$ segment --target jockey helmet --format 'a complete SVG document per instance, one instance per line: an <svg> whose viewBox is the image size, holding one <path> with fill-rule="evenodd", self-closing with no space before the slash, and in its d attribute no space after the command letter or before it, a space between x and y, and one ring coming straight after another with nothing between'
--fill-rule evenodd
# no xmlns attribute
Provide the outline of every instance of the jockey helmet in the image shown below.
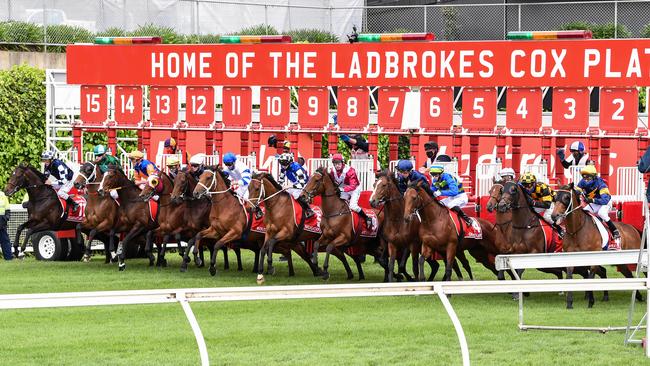
<svg viewBox="0 0 650 366"><path fill-rule="evenodd" d="M44 151L41 155L41 160L52 160L54 157L54 152L52 151L46 150L48 151Z"/></svg>
<svg viewBox="0 0 650 366"><path fill-rule="evenodd" d="M171 136L164 141L164 147L176 147L176 141Z"/></svg>
<svg viewBox="0 0 650 366"><path fill-rule="evenodd" d="M286 140L283 143L283 148L289 149L291 145L290 141Z"/></svg>
<svg viewBox="0 0 650 366"><path fill-rule="evenodd" d="M593 177L597 175L597 171L594 165L586 165L580 170L580 174L584 176L585 175L591 176Z"/></svg>
<svg viewBox="0 0 650 366"><path fill-rule="evenodd" d="M202 165L204 162L204 155L202 154L195 154L190 158L189 163L191 165Z"/></svg>
<svg viewBox="0 0 650 366"><path fill-rule="evenodd" d="M429 170L430 174L442 174L444 171L444 167L440 165L432 165Z"/></svg>
<svg viewBox="0 0 650 366"><path fill-rule="evenodd" d="M397 165L397 169L398 171L407 172L412 170L413 168L413 163L409 160L400 160Z"/></svg>
<svg viewBox="0 0 650 366"><path fill-rule="evenodd" d="M271 135L268 139L267 142L268 146L272 147L276 147L277 145L277 139L275 135Z"/></svg>
<svg viewBox="0 0 650 366"><path fill-rule="evenodd" d="M227 165L229 164L233 164L236 162L237 158L235 154L231 152L227 152L223 157L223 163Z"/></svg>
<svg viewBox="0 0 650 366"><path fill-rule="evenodd" d="M281 165L286 165L290 164L293 160L292 154L288 153L284 153L279 156L278 160Z"/></svg>
<svg viewBox="0 0 650 366"><path fill-rule="evenodd" d="M502 179L503 178L507 176L515 177L515 173L514 169L510 168L503 168L499 173L499 175Z"/></svg>
<svg viewBox="0 0 650 366"><path fill-rule="evenodd" d="M426 150L438 150L439 148L438 144L436 142L432 141L429 141L424 144L425 151Z"/></svg>
<svg viewBox="0 0 650 366"><path fill-rule="evenodd" d="M525 174L520 177L520 183L524 185L533 184L537 182L537 179L535 175L531 172L526 172Z"/></svg>
<svg viewBox="0 0 650 366"><path fill-rule="evenodd" d="M128 157L131 159L143 159L144 157L144 153L138 150L133 150L132 152L128 154Z"/></svg>
<svg viewBox="0 0 650 366"><path fill-rule="evenodd" d="M100 144L101 145L96 145L93 149L93 153L95 157L103 155L106 153L106 149L105 146Z"/></svg>
<svg viewBox="0 0 650 366"><path fill-rule="evenodd" d="M344 161L342 154L338 153L335 153L332 157L332 161L333 163L337 161L342 162Z"/></svg>
<svg viewBox="0 0 650 366"><path fill-rule="evenodd" d="M177 166L180 164L179 159L175 156L169 156L166 160L166 166Z"/></svg>
<svg viewBox="0 0 650 366"><path fill-rule="evenodd" d="M579 141L574 141L570 146L570 151L573 151L584 152L585 147L583 143Z"/></svg>

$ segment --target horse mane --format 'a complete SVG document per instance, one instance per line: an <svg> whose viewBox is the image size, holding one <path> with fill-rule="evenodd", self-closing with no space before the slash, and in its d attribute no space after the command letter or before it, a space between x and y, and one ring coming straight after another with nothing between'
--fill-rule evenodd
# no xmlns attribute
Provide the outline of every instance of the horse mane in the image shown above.
<svg viewBox="0 0 650 366"><path fill-rule="evenodd" d="M125 180L127 182L126 185L128 187L132 186L136 186L134 182L126 176L125 172L122 170L120 166L111 164L108 169L111 171L114 171L120 174L124 181Z"/></svg>
<svg viewBox="0 0 650 366"><path fill-rule="evenodd" d="M43 173L42 173L34 167L29 165L25 165L25 168L31 171L32 172L44 183L46 180L47 179Z"/></svg>
<svg viewBox="0 0 650 366"><path fill-rule="evenodd" d="M227 188L230 188L231 184L229 176L226 172L223 171L219 165L215 166L216 169L214 171L218 172L223 180Z"/></svg>
<svg viewBox="0 0 650 366"><path fill-rule="evenodd" d="M417 189L420 188L424 190L429 196L433 196L433 193L428 185L424 185L420 182L422 181L417 181L409 183L408 187L411 188Z"/></svg>
<svg viewBox="0 0 650 366"><path fill-rule="evenodd" d="M396 177L394 173L386 169L383 170L379 171L377 171L375 176L377 180L378 179L385 177L386 177L396 186L398 186L398 182Z"/></svg>
<svg viewBox="0 0 650 366"><path fill-rule="evenodd" d="M283 188L275 179L270 173L264 172L257 172L259 173L254 173L252 177L254 179L258 179L260 180L266 178L275 188L279 190L283 190Z"/></svg>

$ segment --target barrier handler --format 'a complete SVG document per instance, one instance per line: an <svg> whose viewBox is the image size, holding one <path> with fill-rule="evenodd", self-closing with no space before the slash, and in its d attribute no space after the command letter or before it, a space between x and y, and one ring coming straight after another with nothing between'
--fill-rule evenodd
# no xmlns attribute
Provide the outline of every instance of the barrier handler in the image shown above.
<svg viewBox="0 0 650 366"><path fill-rule="evenodd" d="M194 333L199 350L202 365L209 365L209 357L206 344L199 325L190 306L190 302L305 299L362 297L437 295L450 318L454 326L460 345L463 365L470 365L469 348L461 323L446 295L483 294L525 292L589 291L599 290L620 291L647 291L650 286L647 278L618 279L599 279L492 281L447 282L386 283L287 286L175 289L116 291L0 295L0 310L42 308L117 305L158 304L176 302L180 303Z"/></svg>

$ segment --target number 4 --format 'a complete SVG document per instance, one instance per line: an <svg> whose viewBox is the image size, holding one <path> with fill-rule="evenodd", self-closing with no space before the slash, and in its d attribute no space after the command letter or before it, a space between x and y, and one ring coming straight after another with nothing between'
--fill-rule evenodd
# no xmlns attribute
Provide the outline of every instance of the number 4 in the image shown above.
<svg viewBox="0 0 650 366"><path fill-rule="evenodd" d="M522 119L526 119L527 114L528 114L526 106L526 98L522 98L516 110L516 114L520 115Z"/></svg>

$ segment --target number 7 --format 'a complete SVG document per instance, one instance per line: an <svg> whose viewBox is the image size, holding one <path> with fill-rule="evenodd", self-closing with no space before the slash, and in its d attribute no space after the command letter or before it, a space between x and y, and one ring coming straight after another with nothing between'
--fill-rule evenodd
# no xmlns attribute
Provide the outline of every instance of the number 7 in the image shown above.
<svg viewBox="0 0 650 366"><path fill-rule="evenodd" d="M389 102L393 103L390 115L390 119L391 118L395 117L396 112L399 102L399 97L389 97L388 100Z"/></svg>

